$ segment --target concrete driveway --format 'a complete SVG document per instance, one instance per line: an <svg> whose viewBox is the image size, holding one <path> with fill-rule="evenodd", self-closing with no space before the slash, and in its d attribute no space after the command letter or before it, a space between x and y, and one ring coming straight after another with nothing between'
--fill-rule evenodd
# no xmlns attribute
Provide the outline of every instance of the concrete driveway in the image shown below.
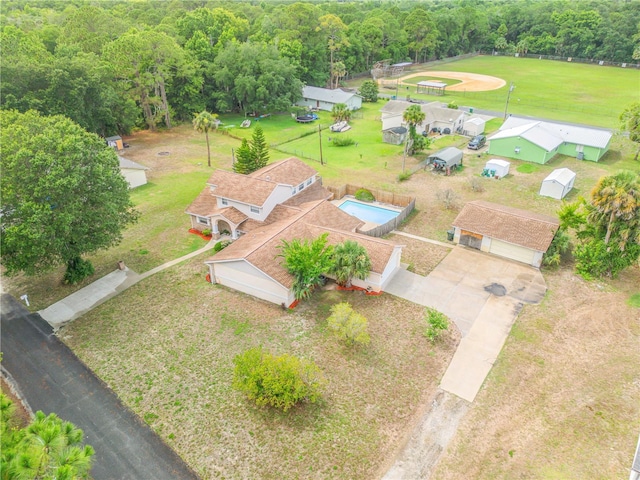
<svg viewBox="0 0 640 480"><path fill-rule="evenodd" d="M509 334L512 325L524 304L538 304L546 293L546 282L538 269L461 246L456 246L426 278L404 270L397 272L387 287L385 291L418 304L437 309L449 317L460 329L462 338L450 365L441 381L441 388L470 402L475 398Z"/></svg>

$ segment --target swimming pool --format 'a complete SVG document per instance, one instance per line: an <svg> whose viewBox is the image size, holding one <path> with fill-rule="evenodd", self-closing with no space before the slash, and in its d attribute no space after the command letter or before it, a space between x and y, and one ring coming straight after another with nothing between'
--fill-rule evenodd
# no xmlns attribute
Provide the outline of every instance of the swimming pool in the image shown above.
<svg viewBox="0 0 640 480"><path fill-rule="evenodd" d="M339 208L349 214L363 221L379 224L383 224L398 216L400 212L395 211L384 208L353 201L347 200L340 205Z"/></svg>

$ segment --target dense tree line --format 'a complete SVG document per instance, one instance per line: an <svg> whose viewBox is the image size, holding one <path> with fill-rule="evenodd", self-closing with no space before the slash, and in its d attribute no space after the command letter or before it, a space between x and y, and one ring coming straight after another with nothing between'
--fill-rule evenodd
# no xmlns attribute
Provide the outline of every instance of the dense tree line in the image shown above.
<svg viewBox="0 0 640 480"><path fill-rule="evenodd" d="M605 0L573 2L567 0L433 1L294 2L193 1L69 1L41 0L36 2L4 1L0 6L2 54L2 108L24 111L32 108L44 114L64 114L90 131L104 135L127 132L136 127L171 126L173 120L192 121L194 113L203 111L256 113L283 110L299 97L301 84L335 86L347 75L367 71L379 60L422 62L481 50L567 56L625 62L640 59L640 1L613 2Z"/></svg>

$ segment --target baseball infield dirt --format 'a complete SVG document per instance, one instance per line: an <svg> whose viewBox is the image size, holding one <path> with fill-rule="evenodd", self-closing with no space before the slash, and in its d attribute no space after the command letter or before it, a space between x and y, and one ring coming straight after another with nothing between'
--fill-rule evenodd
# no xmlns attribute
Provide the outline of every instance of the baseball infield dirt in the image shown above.
<svg viewBox="0 0 640 480"><path fill-rule="evenodd" d="M410 74L400 78L401 84L405 84L404 80L419 76L425 76L437 78L446 78L459 80L462 82L454 85L447 86L447 91L485 91L496 90L502 87L506 84L505 80L496 77L479 74L462 72L440 71L424 71Z"/></svg>

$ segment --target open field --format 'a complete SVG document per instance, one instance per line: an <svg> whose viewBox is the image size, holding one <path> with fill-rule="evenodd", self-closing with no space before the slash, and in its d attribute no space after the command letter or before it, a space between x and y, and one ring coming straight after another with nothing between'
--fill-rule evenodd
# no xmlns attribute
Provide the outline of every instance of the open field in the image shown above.
<svg viewBox="0 0 640 480"><path fill-rule="evenodd" d="M484 92L448 92L444 97L418 95L413 87L400 93L400 98L408 94L413 98L449 102L454 101L459 105L471 106L476 108L504 112L509 85L512 81L516 88L512 93L509 104L509 113L611 128L619 128L619 114L630 104L638 99L638 90L640 83L640 70L526 58L479 56L429 67L417 66L415 71L405 70L406 76L417 71L427 76L430 70L437 71L466 72L493 76L506 80L506 85L499 90ZM350 86L360 86L362 79L348 82Z"/></svg>
<svg viewBox="0 0 640 480"><path fill-rule="evenodd" d="M499 358L466 417L462 420L458 433L432 476L434 480L467 478L482 479L508 479L523 478L572 480L593 479L623 479L628 477L640 427L640 377L637 369L640 364L640 309L626 305L624 300L639 287L640 270L636 268L623 273L618 281L588 283L566 269L544 273L550 291L541 306L525 306L516 322Z"/></svg>
<svg viewBox="0 0 640 480"><path fill-rule="evenodd" d="M153 276L64 328L60 337L143 419L149 423L204 478L272 478L374 478L382 473L437 386L460 337L455 328L434 346L424 336L423 308L388 295L371 297L352 292L325 291L290 311L205 282L201 257ZM234 356L258 344L276 354L288 353L314 360L328 380L320 405L295 407L285 415L269 408L258 408L231 387ZM372 342L368 347L351 349L344 346L325 329L331 304L346 300L368 319Z"/></svg>
<svg viewBox="0 0 640 480"><path fill-rule="evenodd" d="M73 350L205 478L375 478L384 473L407 433L428 403L457 341L456 333L435 350L422 337L421 308L390 296L370 297L327 291L291 312L206 283L202 256L143 281L65 328L60 334ZM496 365L433 478L625 478L640 428L638 363L640 268L635 267L612 281L584 282L567 267L545 273L550 292L541 306L524 308ZM327 166L307 159L329 185L352 183L416 196L418 210L401 230L443 241L459 208L446 210L437 199L438 190L453 189L460 205L471 199L483 199L552 215L562 203L537 195L541 180L556 167L569 167L579 175L568 201L588 193L599 177L625 169L639 170L630 141L616 136L610 152L598 164L561 156L529 173L520 171L525 162L511 160L511 174L500 181L478 177L490 156L481 151L465 155L464 168L450 177L422 169L405 182L396 180L402 164L401 147L386 151L380 140L379 103L365 107L347 135L359 136L358 147L326 148ZM184 212L213 170L207 166L205 137L186 124L165 132L139 132L126 139L131 145L124 156L149 167L149 185L132 191L132 199L142 213L139 223L125 232L122 245L90 257L99 276L113 270L119 259L139 273L204 245L200 237L188 234L189 222ZM296 353L318 362L329 381L323 404L313 407L304 406L285 415L253 407L230 387L233 355L259 343L277 353ZM328 335L325 324L329 306L345 298L370 320L372 348L350 352ZM81 287L60 286L61 270L33 278L3 279L3 287L15 296L28 293L35 311ZM402 261L425 276L444 254L441 248L396 236L392 239L408 245ZM284 143L309 129L285 115L260 120L268 143ZM212 167L231 169L231 151L240 141L221 133L211 134ZM463 137L442 136L432 150L467 143ZM308 149L319 141L316 133L285 144ZM471 190L470 178L478 178L484 187L482 193ZM241 123L243 117L221 116L225 125ZM253 130L233 128L231 134L249 137ZM271 160L286 158L289 154L271 150ZM422 157L406 159L407 168L416 165ZM331 123L327 113L321 113L320 122Z"/></svg>

